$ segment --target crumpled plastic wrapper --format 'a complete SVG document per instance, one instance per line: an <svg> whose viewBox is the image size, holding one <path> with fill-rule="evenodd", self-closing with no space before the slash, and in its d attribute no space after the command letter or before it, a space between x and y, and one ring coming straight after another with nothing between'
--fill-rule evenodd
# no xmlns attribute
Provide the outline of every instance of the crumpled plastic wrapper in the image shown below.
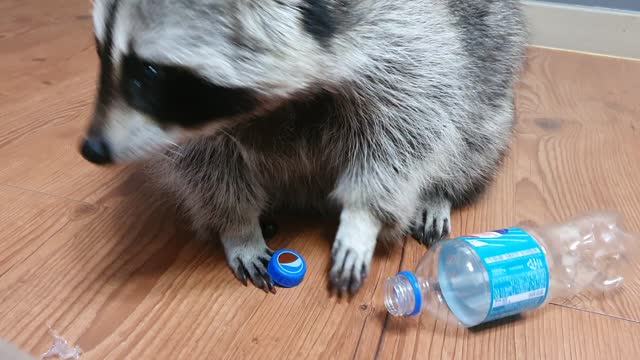
<svg viewBox="0 0 640 360"><path fill-rule="evenodd" d="M54 337L54 342L47 352L42 355L41 359L51 359L56 358L62 360L79 360L82 353L82 350L77 346L72 346L63 338L56 333L53 329L49 328L50 334Z"/></svg>

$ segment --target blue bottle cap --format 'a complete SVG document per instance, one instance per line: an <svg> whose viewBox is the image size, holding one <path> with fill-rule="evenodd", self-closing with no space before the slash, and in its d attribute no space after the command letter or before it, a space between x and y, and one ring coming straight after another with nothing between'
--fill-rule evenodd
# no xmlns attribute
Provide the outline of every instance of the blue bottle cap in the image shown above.
<svg viewBox="0 0 640 360"><path fill-rule="evenodd" d="M268 265L267 271L277 285L288 288L298 286L302 281L306 273L306 263L302 256L293 250L283 249L274 253Z"/></svg>

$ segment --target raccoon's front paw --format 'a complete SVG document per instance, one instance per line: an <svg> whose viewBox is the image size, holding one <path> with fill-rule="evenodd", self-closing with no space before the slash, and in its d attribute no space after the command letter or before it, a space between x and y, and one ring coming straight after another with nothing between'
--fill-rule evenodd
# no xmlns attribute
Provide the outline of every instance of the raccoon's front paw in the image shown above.
<svg viewBox="0 0 640 360"><path fill-rule="evenodd" d="M249 280L257 287L267 292L275 293L276 291L274 282L267 271L267 266L274 252L266 247L262 249L249 249L245 248L229 258L229 264L237 278L246 286Z"/></svg>
<svg viewBox="0 0 640 360"><path fill-rule="evenodd" d="M430 246L436 242L449 236L451 229L451 222L450 218L451 212L451 204L448 200L440 198L433 198L424 203L415 220L411 230L413 237L426 246Z"/></svg>
<svg viewBox="0 0 640 360"><path fill-rule="evenodd" d="M220 238L223 245L228 262L236 277L246 285L248 279L257 287L267 292L275 293L275 284L271 277L267 271L268 264L274 252L268 248L266 244L258 221L256 219L243 225L233 227L231 231L224 231L220 233Z"/></svg>
<svg viewBox="0 0 640 360"><path fill-rule="evenodd" d="M355 245L344 240L338 239L334 242L332 254L333 264L330 274L331 287L341 296L347 293L355 294L359 289L369 272L373 254L373 247L363 246L360 244Z"/></svg>

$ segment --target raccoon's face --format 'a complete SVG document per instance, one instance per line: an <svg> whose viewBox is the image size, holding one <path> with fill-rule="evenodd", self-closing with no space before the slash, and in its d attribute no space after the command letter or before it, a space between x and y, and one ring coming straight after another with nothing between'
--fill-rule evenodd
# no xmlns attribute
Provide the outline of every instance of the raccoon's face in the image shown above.
<svg viewBox="0 0 640 360"><path fill-rule="evenodd" d="M81 150L86 159L97 164L124 163L144 159L190 137L213 133L218 128L253 116L294 94L305 90L310 84L322 81L325 51L317 33L309 32L309 8L305 0L95 0L94 21L97 51L100 59L100 77L95 112ZM335 30L334 25L323 22L326 30Z"/></svg>

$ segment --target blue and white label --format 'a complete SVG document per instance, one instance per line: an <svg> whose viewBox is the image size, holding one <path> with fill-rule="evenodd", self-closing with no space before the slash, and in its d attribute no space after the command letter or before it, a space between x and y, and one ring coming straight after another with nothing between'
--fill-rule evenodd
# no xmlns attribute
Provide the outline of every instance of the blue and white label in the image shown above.
<svg viewBox="0 0 640 360"><path fill-rule="evenodd" d="M303 271L304 267L303 261L295 254L288 252L282 252L278 257L278 261L283 270L294 274Z"/></svg>
<svg viewBox="0 0 640 360"><path fill-rule="evenodd" d="M546 301L549 289L549 270L545 255L541 247L530 234L519 228L511 228L473 235L459 238L468 243L477 253L486 267L491 289L491 306L484 322L495 320L538 308Z"/></svg>

